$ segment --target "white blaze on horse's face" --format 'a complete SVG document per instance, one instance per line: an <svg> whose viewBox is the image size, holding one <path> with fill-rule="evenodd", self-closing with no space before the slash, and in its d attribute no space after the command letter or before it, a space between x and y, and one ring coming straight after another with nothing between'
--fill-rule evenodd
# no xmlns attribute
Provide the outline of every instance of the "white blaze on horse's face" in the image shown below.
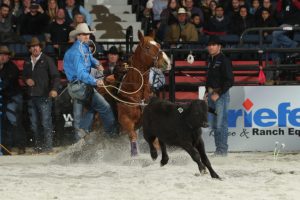
<svg viewBox="0 0 300 200"><path fill-rule="evenodd" d="M162 67L165 68L162 70L171 70L171 62L169 58L166 54L165 52L162 52L163 59L165 63L163 64L167 66ZM157 41L151 40L149 43L159 48L160 50L160 45L156 42Z"/></svg>

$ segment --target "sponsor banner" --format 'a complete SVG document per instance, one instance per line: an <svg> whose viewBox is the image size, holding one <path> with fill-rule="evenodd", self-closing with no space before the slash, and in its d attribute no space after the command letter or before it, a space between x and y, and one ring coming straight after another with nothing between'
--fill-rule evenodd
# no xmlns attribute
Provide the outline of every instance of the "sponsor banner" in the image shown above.
<svg viewBox="0 0 300 200"><path fill-rule="evenodd" d="M228 113L229 137L228 136L229 151L273 151L275 147L275 143L279 141L279 145L285 144L285 150L290 151L300 150L300 91L300 86L235 86L230 89L230 104ZM215 149L213 133L210 129L204 129L203 138L204 138L207 151L214 151ZM199 87L199 98L203 99L203 87Z"/></svg>

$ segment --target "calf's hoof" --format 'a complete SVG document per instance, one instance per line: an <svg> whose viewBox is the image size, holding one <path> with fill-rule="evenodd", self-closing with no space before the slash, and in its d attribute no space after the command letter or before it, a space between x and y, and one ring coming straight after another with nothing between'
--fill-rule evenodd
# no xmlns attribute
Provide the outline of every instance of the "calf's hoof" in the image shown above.
<svg viewBox="0 0 300 200"><path fill-rule="evenodd" d="M156 150L154 151L150 151L151 157L153 160L156 160L158 156L158 154Z"/></svg>
<svg viewBox="0 0 300 200"><path fill-rule="evenodd" d="M135 142L131 142L131 157L134 157L138 155L137 147L137 143Z"/></svg>
<svg viewBox="0 0 300 200"><path fill-rule="evenodd" d="M167 158L161 159L160 166L161 164L161 167L167 164L169 159L168 156Z"/></svg>

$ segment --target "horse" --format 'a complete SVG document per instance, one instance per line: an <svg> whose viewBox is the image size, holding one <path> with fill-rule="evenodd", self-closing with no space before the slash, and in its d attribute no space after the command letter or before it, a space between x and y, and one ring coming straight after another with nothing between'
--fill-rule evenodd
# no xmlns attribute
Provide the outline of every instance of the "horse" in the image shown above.
<svg viewBox="0 0 300 200"><path fill-rule="evenodd" d="M150 88L149 79L149 72L151 67L158 68L164 70L171 70L171 65L170 60L166 54L161 49L159 43L155 42L153 34L148 36L144 36L139 30L138 33L139 42L133 54L129 59L129 64L126 71L127 71L122 80L118 89L118 94L114 97L117 102L118 123L120 124L121 132L127 133L129 137L131 150L131 156L135 156L138 154L137 145L137 134L136 130L141 126L142 107L147 100L149 100L151 92ZM110 95L114 96L109 89L105 89Z"/></svg>

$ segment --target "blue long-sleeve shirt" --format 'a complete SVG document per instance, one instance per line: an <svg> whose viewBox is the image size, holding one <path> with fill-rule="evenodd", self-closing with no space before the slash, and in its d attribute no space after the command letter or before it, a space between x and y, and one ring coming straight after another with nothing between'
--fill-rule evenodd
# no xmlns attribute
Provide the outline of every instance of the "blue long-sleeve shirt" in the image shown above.
<svg viewBox="0 0 300 200"><path fill-rule="evenodd" d="M64 57L63 61L64 65L64 70L66 74L67 78L70 82L72 81L79 80L87 84L92 85L96 85L96 79L92 76L90 74L91 68L94 67L94 68L99 65L99 61L94 58L91 53L87 44L81 43L78 39L65 54Z"/></svg>

